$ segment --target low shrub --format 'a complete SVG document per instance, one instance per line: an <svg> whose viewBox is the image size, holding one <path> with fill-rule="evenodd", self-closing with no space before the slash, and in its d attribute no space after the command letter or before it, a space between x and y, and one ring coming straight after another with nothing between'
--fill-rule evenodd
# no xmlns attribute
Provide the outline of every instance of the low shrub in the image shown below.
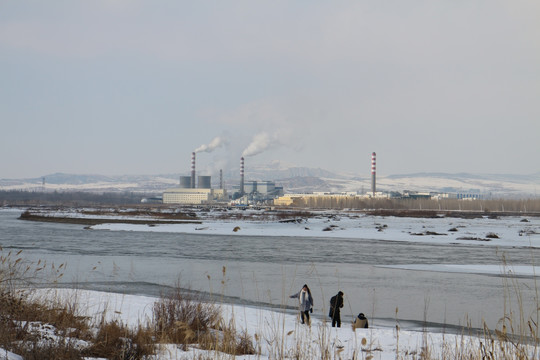
<svg viewBox="0 0 540 360"><path fill-rule="evenodd" d="M87 357L101 357L113 360L120 360L127 359L134 360L143 358L154 353L153 331L148 328L144 328L140 327L136 330L130 330L124 325L116 321L104 322L100 325L97 335L89 347L81 352Z"/></svg>
<svg viewBox="0 0 540 360"><path fill-rule="evenodd" d="M220 319L220 312L218 307L211 303L207 303L193 295L189 295L181 291L180 287L176 286L170 294L164 295L154 304L153 313L153 320L156 336L159 342L173 342L179 344L186 344L197 342L199 338L211 328L215 328Z"/></svg>

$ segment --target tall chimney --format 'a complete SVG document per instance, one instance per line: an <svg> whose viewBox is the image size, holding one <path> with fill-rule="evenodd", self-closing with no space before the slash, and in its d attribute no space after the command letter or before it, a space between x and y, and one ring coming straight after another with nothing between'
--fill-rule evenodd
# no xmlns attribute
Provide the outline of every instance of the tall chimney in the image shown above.
<svg viewBox="0 0 540 360"><path fill-rule="evenodd" d="M371 187L372 195L375 196L376 190L376 153L374 152L372 153L371 164Z"/></svg>
<svg viewBox="0 0 540 360"><path fill-rule="evenodd" d="M241 157L240 164L240 195L243 196L244 194L244 157Z"/></svg>
<svg viewBox="0 0 540 360"><path fill-rule="evenodd" d="M191 165L191 188L195 188L195 152L192 152Z"/></svg>
<svg viewBox="0 0 540 360"><path fill-rule="evenodd" d="M223 172L221 168L220 171L220 184L219 188L222 189L223 189Z"/></svg>

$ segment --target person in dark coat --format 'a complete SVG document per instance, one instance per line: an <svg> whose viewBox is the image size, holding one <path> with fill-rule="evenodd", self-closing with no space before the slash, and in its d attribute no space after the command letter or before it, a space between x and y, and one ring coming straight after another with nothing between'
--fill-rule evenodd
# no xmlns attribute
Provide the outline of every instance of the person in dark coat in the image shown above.
<svg viewBox="0 0 540 360"><path fill-rule="evenodd" d="M341 327L340 309L343 307L343 295L344 295L342 291L338 291L340 292L331 298L330 303L330 308L329 315L332 319L332 327L335 327L337 324L337 327Z"/></svg>
<svg viewBox="0 0 540 360"><path fill-rule="evenodd" d="M352 326L353 328L353 330L356 330L358 328L368 328L368 320L363 313L360 313L355 320L355 321Z"/></svg>
<svg viewBox="0 0 540 360"><path fill-rule="evenodd" d="M309 287L305 283L302 288L299 292L295 294L290 296L290 298L298 298L299 302L299 307L301 319L301 323L303 324L305 323L309 325L310 323L310 319L309 312L313 312L313 299Z"/></svg>

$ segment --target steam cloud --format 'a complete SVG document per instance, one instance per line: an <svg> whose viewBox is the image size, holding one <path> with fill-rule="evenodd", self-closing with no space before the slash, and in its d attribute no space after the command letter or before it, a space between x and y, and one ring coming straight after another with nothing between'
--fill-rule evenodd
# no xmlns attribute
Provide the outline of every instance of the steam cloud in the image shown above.
<svg viewBox="0 0 540 360"><path fill-rule="evenodd" d="M242 155L244 157L253 156L261 153L267 149L272 145L273 141L268 133L262 133L255 135L252 141L243 152Z"/></svg>
<svg viewBox="0 0 540 360"><path fill-rule="evenodd" d="M227 143L225 139L221 137L218 136L213 139L208 145L202 145L193 151L196 153L203 152L211 152L217 148L222 146L226 144Z"/></svg>

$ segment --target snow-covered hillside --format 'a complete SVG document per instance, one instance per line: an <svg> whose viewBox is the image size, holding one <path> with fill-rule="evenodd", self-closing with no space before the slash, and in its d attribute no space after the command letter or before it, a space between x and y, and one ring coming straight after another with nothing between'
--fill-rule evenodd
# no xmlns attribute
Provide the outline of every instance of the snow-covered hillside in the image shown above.
<svg viewBox="0 0 540 360"><path fill-rule="evenodd" d="M402 191L407 190L423 192L478 193L488 196L526 198L537 197L540 190L540 173L525 175L495 174L478 174L417 173L417 174L377 175L377 191ZM178 186L180 174L106 176L96 175L66 174L58 173L35 178L25 179L0 179L0 190L57 191L90 191L109 192L119 191L126 192L160 192L168 188ZM246 169L245 180L270 180L283 187L286 193L323 191L332 192L366 192L371 190L371 179L369 175L361 176L357 174L338 174L318 168L293 167L279 166L274 163L267 166L256 166ZM224 174L224 186L230 189L239 182L232 171ZM214 174L212 178L212 186L218 187L219 176Z"/></svg>

